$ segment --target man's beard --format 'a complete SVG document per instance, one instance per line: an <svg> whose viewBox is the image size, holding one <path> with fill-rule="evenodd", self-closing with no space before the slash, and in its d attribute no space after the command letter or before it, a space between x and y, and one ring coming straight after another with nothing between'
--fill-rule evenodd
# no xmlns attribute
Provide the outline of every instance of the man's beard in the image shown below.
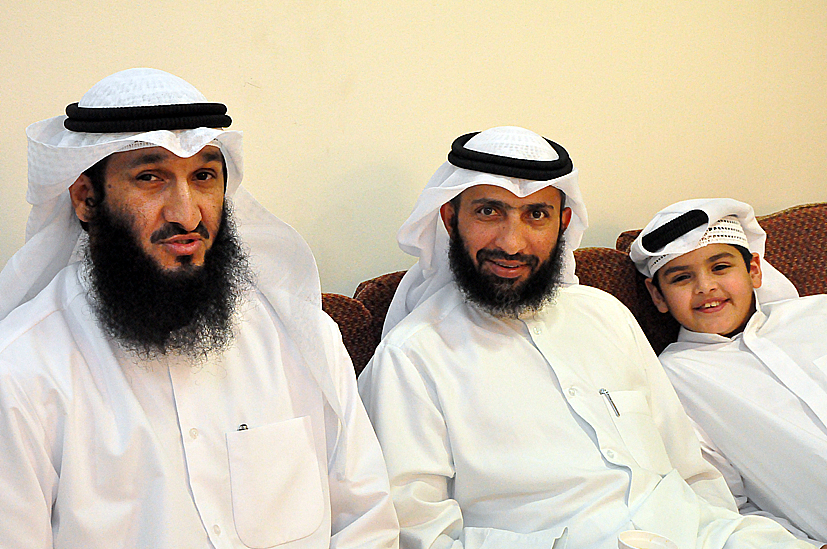
<svg viewBox="0 0 827 549"><path fill-rule="evenodd" d="M144 359L151 359L174 353L184 355L197 360L227 348L233 340L234 312L246 290L252 286L253 277L246 257L239 244L230 209L225 202L220 226L212 246L206 253L203 266L195 266L183 260L176 271L165 270L141 248L130 216L111 211L104 202L98 206L95 218L89 225L89 244L86 259L93 308L104 331L119 342L123 348ZM187 234L181 225L171 224L173 234Z"/></svg>
<svg viewBox="0 0 827 549"><path fill-rule="evenodd" d="M563 272L563 232L561 231L556 244L548 259L541 263L536 256L521 254L510 255L498 250L481 249L476 253L477 265L473 260L458 229L457 215L451 219L452 229L449 248L450 266L459 287L467 299L494 316L515 318L524 313L538 311L553 299L562 282ZM522 261L531 267L532 271L524 281L499 277L491 273L483 272L480 267L487 259L501 259Z"/></svg>

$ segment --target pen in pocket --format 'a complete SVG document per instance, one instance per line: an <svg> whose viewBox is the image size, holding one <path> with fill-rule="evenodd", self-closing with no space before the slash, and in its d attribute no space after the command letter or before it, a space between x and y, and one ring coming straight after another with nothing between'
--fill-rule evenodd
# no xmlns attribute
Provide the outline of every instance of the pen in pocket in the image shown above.
<svg viewBox="0 0 827 549"><path fill-rule="evenodd" d="M620 416L620 412L613 401L610 394L608 390L604 388L599 389L599 393L605 397L618 418Z"/></svg>

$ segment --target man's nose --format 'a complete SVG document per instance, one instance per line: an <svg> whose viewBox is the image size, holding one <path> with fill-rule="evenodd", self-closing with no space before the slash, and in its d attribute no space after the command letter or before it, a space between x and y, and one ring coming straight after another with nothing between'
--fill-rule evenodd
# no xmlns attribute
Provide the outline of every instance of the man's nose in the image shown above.
<svg viewBox="0 0 827 549"><path fill-rule="evenodd" d="M194 231L202 219L201 212L196 201L189 183L185 180L178 179L169 188L164 207L164 215L165 221L179 223L182 227L189 232Z"/></svg>
<svg viewBox="0 0 827 549"><path fill-rule="evenodd" d="M526 246L526 227L519 220L513 219L506 219L501 224L496 243L499 249L510 255L523 252Z"/></svg>

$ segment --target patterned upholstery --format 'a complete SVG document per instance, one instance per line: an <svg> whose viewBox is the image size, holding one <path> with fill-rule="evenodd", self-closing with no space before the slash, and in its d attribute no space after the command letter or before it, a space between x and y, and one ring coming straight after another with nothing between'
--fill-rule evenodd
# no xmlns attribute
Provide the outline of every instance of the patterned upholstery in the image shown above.
<svg viewBox="0 0 827 549"><path fill-rule="evenodd" d="M792 281L802 296L827 292L827 202L800 206L757 218L768 234L765 258ZM601 289L612 294L627 306L637 319L656 353L660 353L667 345L676 339L679 326L669 314L660 314L652 303L644 284L644 277L638 273L628 256L628 249L640 230L624 231L617 239L616 249L595 247L575 250L576 271L581 283ZM381 336L381 329L388 306L405 271L399 271L362 282L357 288L353 298L332 294L323 294L323 309L338 323L358 376L370 358Z"/></svg>
<svg viewBox="0 0 827 549"><path fill-rule="evenodd" d="M370 359L380 339L385 316L395 291L405 271L392 272L358 284L353 298L325 292L322 296L322 305L324 310L339 326L345 346L350 354L357 377Z"/></svg>

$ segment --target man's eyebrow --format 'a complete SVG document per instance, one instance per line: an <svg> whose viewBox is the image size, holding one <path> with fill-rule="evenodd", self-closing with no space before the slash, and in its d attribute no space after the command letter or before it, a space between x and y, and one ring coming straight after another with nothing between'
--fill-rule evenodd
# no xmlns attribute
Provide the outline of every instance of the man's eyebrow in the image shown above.
<svg viewBox="0 0 827 549"><path fill-rule="evenodd" d="M549 203L541 202L534 203L528 204L522 207L523 210L528 210L543 209L554 210L554 205Z"/></svg>
<svg viewBox="0 0 827 549"><path fill-rule="evenodd" d="M154 164L160 162L164 160L168 157L168 154L160 153L147 153L136 157L129 161L127 168L134 168L149 164Z"/></svg>
<svg viewBox="0 0 827 549"><path fill-rule="evenodd" d="M508 211L518 208L516 208L500 200L485 198L480 198L471 201L472 205L479 206L485 205L497 208ZM524 210L546 209L553 210L554 208L553 204L542 202L536 202L538 203L533 203L522 206L518 209Z"/></svg>
<svg viewBox="0 0 827 549"><path fill-rule="evenodd" d="M490 206L502 209L511 209L511 206L502 201L494 199L484 197L472 200L471 204L477 206L481 206L483 205Z"/></svg>
<svg viewBox="0 0 827 549"><path fill-rule="evenodd" d="M222 161L223 156L220 151L216 150L203 150L199 155L202 160L205 162L219 161L218 162Z"/></svg>

